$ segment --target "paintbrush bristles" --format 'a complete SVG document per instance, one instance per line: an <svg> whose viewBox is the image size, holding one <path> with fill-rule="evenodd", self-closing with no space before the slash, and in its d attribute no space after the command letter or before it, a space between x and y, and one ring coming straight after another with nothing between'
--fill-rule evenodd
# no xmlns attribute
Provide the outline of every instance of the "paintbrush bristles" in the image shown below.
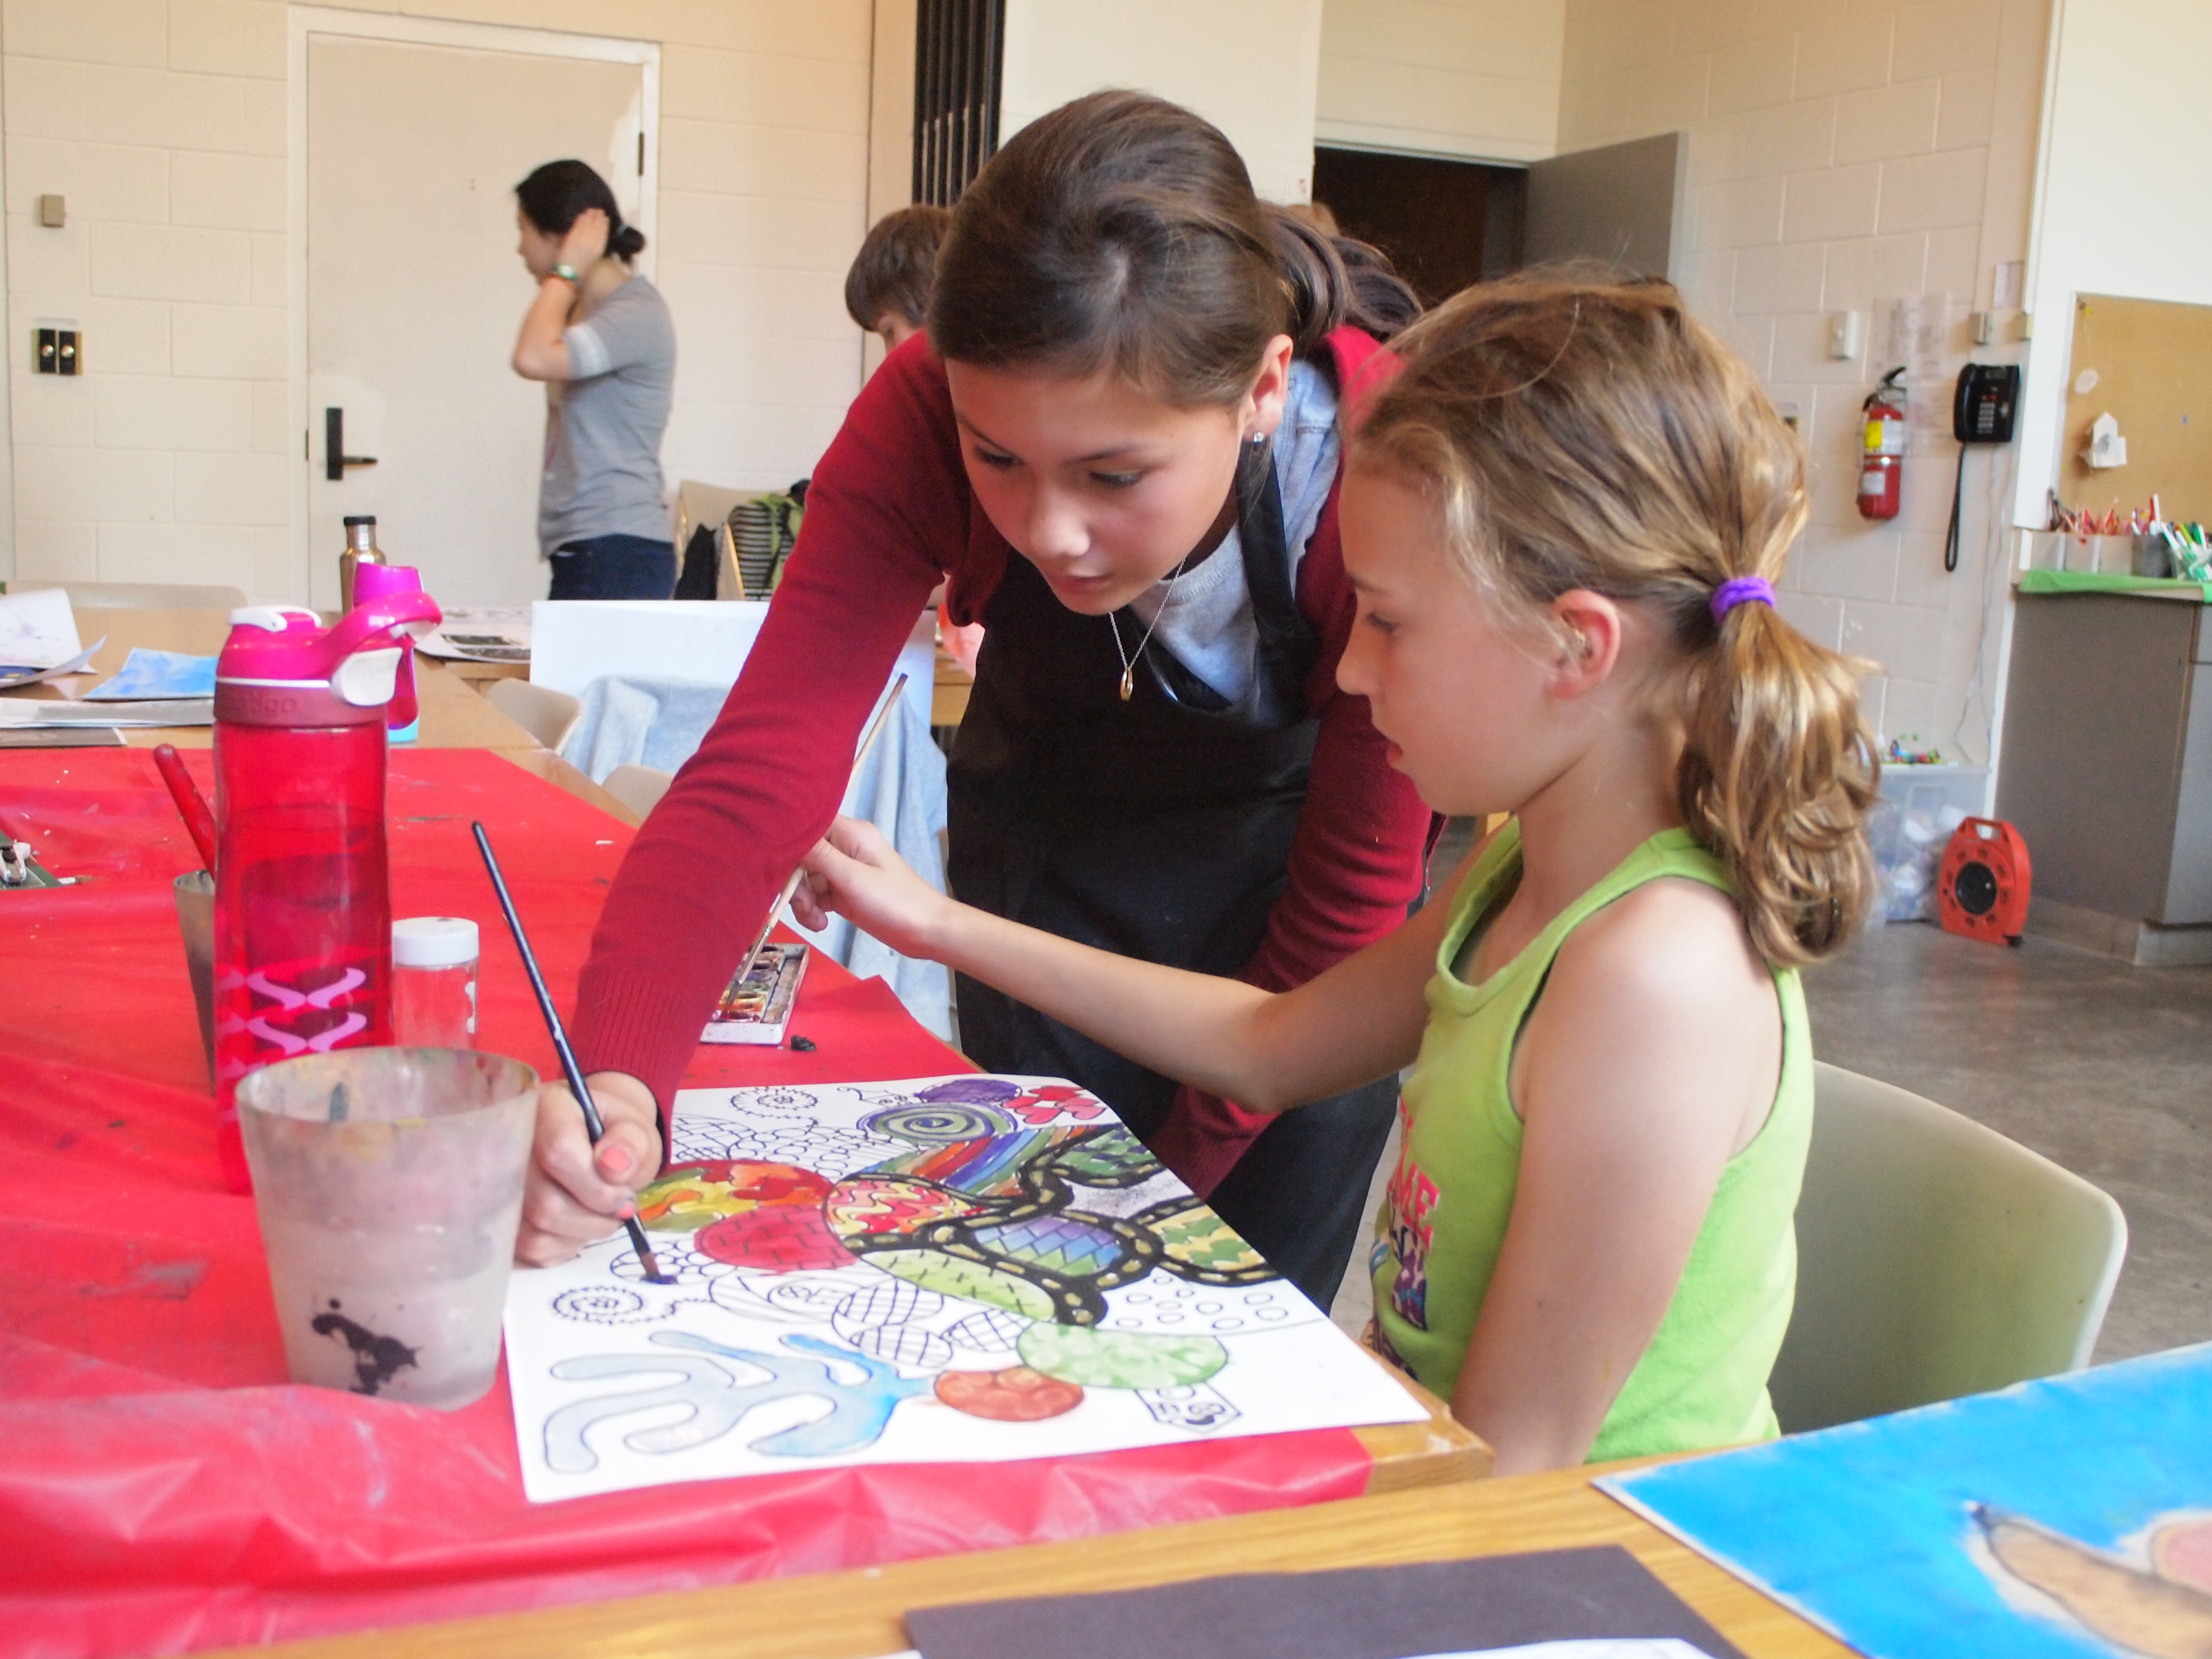
<svg viewBox="0 0 2212 1659"><path fill-rule="evenodd" d="M903 672L897 676L861 739L848 775L848 789L884 727L910 678ZM739 959L740 964L750 964L759 956L776 923L777 914L793 899L805 874L804 865L794 870L776 899L769 906L766 918L746 954Z"/></svg>

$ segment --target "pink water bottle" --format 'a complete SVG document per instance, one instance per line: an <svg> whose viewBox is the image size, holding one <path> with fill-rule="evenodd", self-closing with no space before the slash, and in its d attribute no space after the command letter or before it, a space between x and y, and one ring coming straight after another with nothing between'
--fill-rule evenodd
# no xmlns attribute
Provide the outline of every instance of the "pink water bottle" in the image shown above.
<svg viewBox="0 0 2212 1659"><path fill-rule="evenodd" d="M254 606L233 612L231 633L218 660L215 705L218 840L214 921L215 1034L219 1147L226 1182L238 1193L251 1190L234 1100L239 1079L258 1066L296 1055L391 1042L391 907L385 822L386 722L404 635L434 626L441 613L426 594L393 593L359 606L328 629L311 611Z"/></svg>

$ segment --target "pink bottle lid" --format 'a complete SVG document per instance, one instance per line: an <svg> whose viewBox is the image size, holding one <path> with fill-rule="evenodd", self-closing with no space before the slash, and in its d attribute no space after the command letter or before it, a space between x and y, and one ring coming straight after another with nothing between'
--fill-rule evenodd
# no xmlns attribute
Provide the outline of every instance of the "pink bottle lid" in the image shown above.
<svg viewBox="0 0 2212 1659"><path fill-rule="evenodd" d="M405 566L363 564L356 568L353 593L356 608L364 604L394 594L422 592L422 588L418 568Z"/></svg>
<svg viewBox="0 0 2212 1659"><path fill-rule="evenodd" d="M438 605L418 589L362 602L327 629L314 612L296 606L249 606L231 612L231 630L217 661L216 717L220 721L260 725L380 720L392 695L402 636L424 635L442 619Z"/></svg>

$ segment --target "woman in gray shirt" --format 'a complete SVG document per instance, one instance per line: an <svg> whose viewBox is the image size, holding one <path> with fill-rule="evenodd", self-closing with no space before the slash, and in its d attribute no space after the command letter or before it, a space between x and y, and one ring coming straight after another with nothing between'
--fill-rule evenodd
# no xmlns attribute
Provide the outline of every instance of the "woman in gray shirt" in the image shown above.
<svg viewBox="0 0 2212 1659"><path fill-rule="evenodd" d="M550 599L667 599L676 584L676 562L659 453L671 407L676 343L667 306L650 281L629 268L646 239L623 222L611 190L597 173L580 161L565 160L542 165L517 186L520 257L538 289L522 324L511 363L520 376L547 383L548 416L539 510L540 546L553 567Z"/></svg>

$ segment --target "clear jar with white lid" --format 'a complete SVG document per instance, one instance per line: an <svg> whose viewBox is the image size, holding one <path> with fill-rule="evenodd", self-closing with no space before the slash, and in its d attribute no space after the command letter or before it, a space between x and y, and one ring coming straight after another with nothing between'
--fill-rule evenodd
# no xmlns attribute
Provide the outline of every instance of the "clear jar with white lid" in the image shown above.
<svg viewBox="0 0 2212 1659"><path fill-rule="evenodd" d="M467 918L414 917L394 921L392 932L394 1041L400 1046L459 1048L473 1048L477 1025L477 982L480 944L478 925Z"/></svg>

